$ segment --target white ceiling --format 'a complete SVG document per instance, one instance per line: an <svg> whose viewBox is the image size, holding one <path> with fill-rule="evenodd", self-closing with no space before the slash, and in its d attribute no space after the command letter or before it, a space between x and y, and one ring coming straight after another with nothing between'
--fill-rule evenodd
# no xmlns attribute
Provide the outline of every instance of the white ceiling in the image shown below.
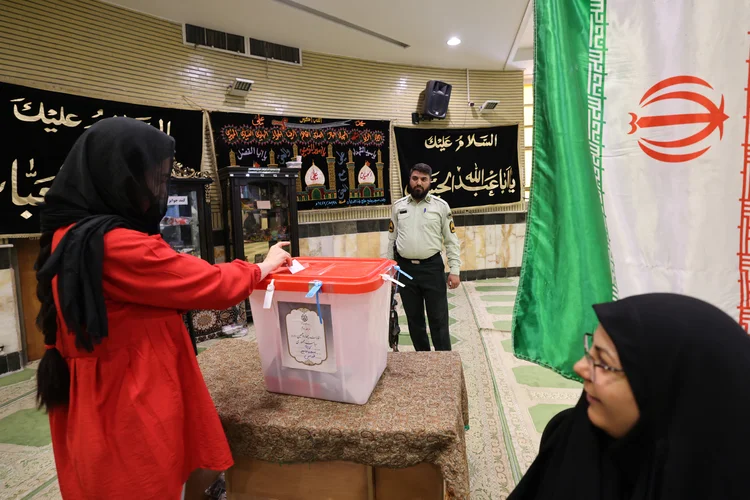
<svg viewBox="0 0 750 500"><path fill-rule="evenodd" d="M519 46L523 48L528 48L533 49L534 41L534 30L533 7L533 2L529 5L527 24L519 41Z"/></svg>
<svg viewBox="0 0 750 500"><path fill-rule="evenodd" d="M377 61L436 67L503 70L530 69L533 40L530 0L421 0L295 0L300 4L410 45L405 49L374 37L273 0L106 0L110 3L180 23L188 23L317 52ZM453 36L459 37L463 42L455 47L447 46L446 41Z"/></svg>

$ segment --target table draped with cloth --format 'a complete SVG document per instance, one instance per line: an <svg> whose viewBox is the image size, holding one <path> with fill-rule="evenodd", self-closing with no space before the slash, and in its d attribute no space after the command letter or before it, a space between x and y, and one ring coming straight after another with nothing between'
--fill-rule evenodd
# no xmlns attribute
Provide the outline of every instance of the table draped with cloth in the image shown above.
<svg viewBox="0 0 750 500"><path fill-rule="evenodd" d="M468 402L460 356L455 352L389 353L386 370L366 405L354 405L266 392L257 343L229 338L217 343L199 356L199 364L225 430L233 456L284 464L330 461L346 461L375 467L404 468L427 462L436 465L442 473L448 498L464 499L469 497L469 476L464 432L469 421Z"/></svg>

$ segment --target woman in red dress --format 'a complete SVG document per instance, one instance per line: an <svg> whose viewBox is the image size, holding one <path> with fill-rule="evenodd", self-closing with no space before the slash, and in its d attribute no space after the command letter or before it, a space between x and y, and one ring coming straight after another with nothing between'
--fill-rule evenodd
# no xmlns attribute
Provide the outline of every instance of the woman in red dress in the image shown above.
<svg viewBox="0 0 750 500"><path fill-rule="evenodd" d="M174 251L159 237L159 224L165 213L174 148L174 139L147 124L127 118L102 119L77 140L46 196L41 218L42 232L40 255L37 262L38 296L42 304L38 322L44 334L47 350L38 368L38 402L48 411L59 483L64 499L179 499L185 484L185 499L199 499L216 476L234 463L216 411L198 367L193 348L179 311L194 309L226 309L244 300L267 273L292 260L280 245L272 247L265 262L259 265L239 261L216 265Z"/></svg>

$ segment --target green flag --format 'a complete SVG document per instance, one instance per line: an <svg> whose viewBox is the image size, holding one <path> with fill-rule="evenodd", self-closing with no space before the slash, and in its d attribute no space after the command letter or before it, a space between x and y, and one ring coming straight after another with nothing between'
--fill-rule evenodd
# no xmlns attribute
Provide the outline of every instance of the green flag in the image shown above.
<svg viewBox="0 0 750 500"><path fill-rule="evenodd" d="M523 263L513 320L513 343L516 356L549 367L567 377L574 377L573 364L583 355L582 333L593 331L597 323L591 304L612 300L614 292L600 182L601 133L604 102L603 85L605 58L604 37L590 37L593 0L536 0L535 7L534 131L532 185ZM589 67L598 55L602 58L597 62L599 73L589 71ZM600 30L606 30L606 24L602 22Z"/></svg>
<svg viewBox="0 0 750 500"><path fill-rule="evenodd" d="M750 328L750 118L748 55L750 51L750 11L745 0L725 0L718 9L716 3L696 0L634 0L617 2L604 0L536 0L535 5L535 73L534 160L531 203L527 224L526 246L514 317L513 331L515 353L573 378L572 364L582 355L582 334L597 326L591 304L649 292L670 292L689 295L714 304Z"/></svg>

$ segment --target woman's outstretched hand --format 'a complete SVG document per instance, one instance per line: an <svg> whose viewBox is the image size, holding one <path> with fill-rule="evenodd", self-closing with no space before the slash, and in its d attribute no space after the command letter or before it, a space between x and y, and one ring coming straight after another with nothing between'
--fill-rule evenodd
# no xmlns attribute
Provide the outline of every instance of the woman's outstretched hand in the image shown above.
<svg viewBox="0 0 750 500"><path fill-rule="evenodd" d="M292 265L292 258L288 252L283 249L291 244L289 242L279 242L270 248L264 261L259 265L261 272L261 279L264 279L269 273L274 271L283 265Z"/></svg>

